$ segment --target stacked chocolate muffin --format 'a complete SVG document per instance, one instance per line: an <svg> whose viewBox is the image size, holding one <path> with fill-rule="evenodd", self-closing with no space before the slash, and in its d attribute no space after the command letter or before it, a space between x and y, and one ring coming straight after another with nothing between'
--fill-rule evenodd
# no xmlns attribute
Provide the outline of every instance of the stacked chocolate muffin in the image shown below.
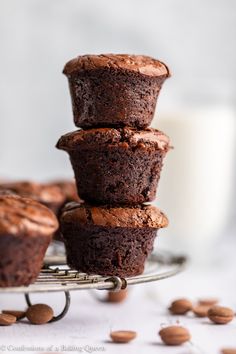
<svg viewBox="0 0 236 354"><path fill-rule="evenodd" d="M107 54L109 55L90 55L80 56L68 62L64 69L64 74L68 77L71 95L75 125L82 129L63 135L57 143L57 148L68 151L75 176L78 193L85 203L69 203L61 214L60 224L66 248L68 263L73 267L88 274L115 275L124 277L137 275L143 272L146 258L152 250L157 230L168 225L167 217L157 208L151 205L141 204L154 200L164 158L170 147L169 139L164 133L148 127L152 121L159 92L165 80L170 75L166 65L159 61L145 56Z"/></svg>

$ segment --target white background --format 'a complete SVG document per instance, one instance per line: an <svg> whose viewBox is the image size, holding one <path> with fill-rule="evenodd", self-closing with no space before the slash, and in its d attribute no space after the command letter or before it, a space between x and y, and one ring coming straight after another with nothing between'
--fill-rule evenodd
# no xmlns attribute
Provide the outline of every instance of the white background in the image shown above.
<svg viewBox="0 0 236 354"><path fill-rule="evenodd" d="M185 1L181 0L130 0L126 1L92 0L1 0L0 5L0 164L0 175L14 177L43 179L60 175L73 175L66 154L55 150L54 146L61 134L74 129L69 95L66 78L61 74L65 62L79 54L112 52L137 53L147 54L161 59L169 65L173 76L164 86L160 96L159 108L164 110L180 100L187 104L194 95L206 99L226 100L231 104L235 100L236 59L235 40L236 2L232 0Z"/></svg>

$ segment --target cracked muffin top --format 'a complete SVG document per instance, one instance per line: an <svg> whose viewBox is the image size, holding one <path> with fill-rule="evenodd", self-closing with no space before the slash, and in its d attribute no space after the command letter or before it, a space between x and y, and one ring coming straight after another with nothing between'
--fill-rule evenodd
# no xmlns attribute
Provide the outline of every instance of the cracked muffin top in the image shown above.
<svg viewBox="0 0 236 354"><path fill-rule="evenodd" d="M73 75L74 72L82 71L100 69L114 69L131 71L139 73L144 75L157 77L160 76L164 76L169 77L170 73L168 67L162 62L149 56L141 55L117 54L101 54L99 55L87 55L79 56L67 62L64 68L63 73L68 76Z"/></svg>
<svg viewBox="0 0 236 354"><path fill-rule="evenodd" d="M31 199L18 196L19 195L0 193L0 235L7 235L32 236L38 236L40 235L51 236L54 231L58 228L58 222L56 217L52 211L45 206Z"/></svg>
<svg viewBox="0 0 236 354"><path fill-rule="evenodd" d="M128 227L133 228L140 227L157 228L155 229L163 228L168 226L168 220L164 213L153 205L144 205L120 207L116 206L91 206L87 204L81 204L74 202L72 202L67 204L63 210L61 217L61 221L67 223L75 222L79 224L96 225L110 227Z"/></svg>
<svg viewBox="0 0 236 354"><path fill-rule="evenodd" d="M74 150L80 145L88 148L96 146L111 145L119 144L125 148L139 146L153 146L161 150L168 151L170 147L170 141L168 136L162 132L156 129L148 128L143 130L139 130L132 128L124 127L126 128L97 128L86 130L79 130L66 134L61 137L56 145L58 149L69 151Z"/></svg>

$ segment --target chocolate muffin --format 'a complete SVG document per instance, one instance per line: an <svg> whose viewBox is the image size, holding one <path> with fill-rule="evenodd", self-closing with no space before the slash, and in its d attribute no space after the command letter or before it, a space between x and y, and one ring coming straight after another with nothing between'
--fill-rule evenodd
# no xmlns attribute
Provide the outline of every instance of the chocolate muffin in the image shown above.
<svg viewBox="0 0 236 354"><path fill-rule="evenodd" d="M169 142L169 138L163 133L155 129L137 130L133 128L98 128L89 130L79 130L62 136L57 144L57 148L68 151L74 171L77 184L77 189L81 198L87 202L101 204L138 204L153 200L155 197L157 185L160 177L163 159L170 147Z"/></svg>
<svg viewBox="0 0 236 354"><path fill-rule="evenodd" d="M40 271L45 253L52 237L53 232L58 228L58 222L53 212L43 205L30 199L21 197L16 195L0 193L0 287L26 286L35 281Z"/></svg>
<svg viewBox="0 0 236 354"><path fill-rule="evenodd" d="M66 203L65 197L65 193L61 189L61 188L56 185L40 183L29 181L12 181L14 182L2 183L0 185L0 190L6 190L11 191L15 194L28 198L33 199L43 204L48 207L57 215L59 209Z"/></svg>
<svg viewBox="0 0 236 354"><path fill-rule="evenodd" d="M118 127L127 126L139 128L144 128L150 125L154 114L157 98L163 83L170 75L167 66L163 63L157 60L147 56L120 54L107 54L105 55L88 55L80 56L68 62L65 66L63 72L68 78L72 102L75 125L82 128L99 127Z"/></svg>
<svg viewBox="0 0 236 354"><path fill-rule="evenodd" d="M97 206L97 207L75 203L69 203L61 214L60 225L66 248L68 265L80 271L90 274L98 274L106 276L110 276L114 275L122 277L134 276L142 273L144 269L144 264L147 257L151 252L153 248L153 243L158 229L166 227L168 223L167 217L161 211L155 207L150 205L143 205L131 207L121 207Z"/></svg>

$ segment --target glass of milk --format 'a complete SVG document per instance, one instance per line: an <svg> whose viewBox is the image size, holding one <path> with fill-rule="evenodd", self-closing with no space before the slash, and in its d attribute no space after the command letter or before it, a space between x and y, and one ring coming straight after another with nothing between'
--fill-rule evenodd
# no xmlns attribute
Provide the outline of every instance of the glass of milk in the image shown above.
<svg viewBox="0 0 236 354"><path fill-rule="evenodd" d="M164 163L155 204L163 210L168 216L170 223L168 228L161 231L161 243L171 250L186 252L198 261L208 257L211 246L218 237L223 234L232 210L232 198L235 185L234 181L236 129L236 115L234 110L228 105L213 103L215 104L201 104L179 108L169 111L159 112L154 121L153 126L163 131L170 136L174 149L168 153Z"/></svg>

